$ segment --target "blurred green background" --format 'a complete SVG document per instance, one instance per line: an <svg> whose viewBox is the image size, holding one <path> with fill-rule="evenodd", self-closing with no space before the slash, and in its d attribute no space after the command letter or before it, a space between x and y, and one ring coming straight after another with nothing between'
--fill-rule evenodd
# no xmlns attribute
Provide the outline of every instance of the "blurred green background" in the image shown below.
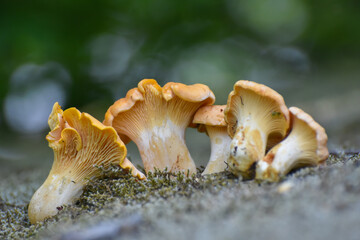
<svg viewBox="0 0 360 240"><path fill-rule="evenodd" d="M0 6L0 162L2 170L51 165L52 152L44 138L48 131L47 119L54 102L58 101L63 108L74 106L93 115L102 121L107 108L117 99L122 97L143 78L154 78L162 85L169 81L207 84L217 96L217 104L225 104L228 95L237 80L246 79L265 84L282 94L288 106L297 106L309 113L328 130L330 150L358 151L360 142L360 0L329 0L325 1L293 0L203 1L167 1L163 0L125 1L104 0L100 1L3 1ZM205 164L209 155L209 143L207 137L193 129L188 131L189 148L198 165ZM130 154L137 156L136 147L130 144Z"/></svg>

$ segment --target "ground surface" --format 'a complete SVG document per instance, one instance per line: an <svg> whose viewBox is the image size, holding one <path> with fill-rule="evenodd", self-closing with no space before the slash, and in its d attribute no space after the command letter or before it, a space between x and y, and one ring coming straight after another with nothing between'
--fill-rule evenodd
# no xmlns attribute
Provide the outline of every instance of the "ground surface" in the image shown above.
<svg viewBox="0 0 360 240"><path fill-rule="evenodd" d="M207 239L309 239L357 239L360 234L360 154L340 154L330 156L326 166L302 169L288 176L279 183L261 183L254 181L241 181L226 173L202 177L187 178L160 173L150 176L147 182L138 182L115 168L103 179L92 182L86 189L80 200L73 206L66 207L56 216L38 225L30 225L27 215L27 205L33 193L45 178L44 171L21 171L16 175L3 173L0 177L0 239L35 238L40 239Z"/></svg>

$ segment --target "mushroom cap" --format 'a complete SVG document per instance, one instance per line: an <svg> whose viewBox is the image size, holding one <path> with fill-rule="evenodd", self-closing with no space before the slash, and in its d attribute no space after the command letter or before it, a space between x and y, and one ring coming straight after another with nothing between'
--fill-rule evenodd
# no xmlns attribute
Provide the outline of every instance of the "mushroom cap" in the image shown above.
<svg viewBox="0 0 360 240"><path fill-rule="evenodd" d="M197 130L200 132L205 132L208 134L207 130L209 126L214 127L225 128L227 127L227 123L225 122L224 115L224 110L226 106L227 105L207 105L198 109L194 116L192 124L194 124L191 126L196 126L197 124Z"/></svg>
<svg viewBox="0 0 360 240"><path fill-rule="evenodd" d="M71 203L80 195L85 184L91 179L100 175L102 171L94 165L108 167L113 163L120 164L121 167L131 171L132 175L144 180L145 176L140 172L125 158L127 151L125 146L118 136L116 132L112 127L106 126L88 114L79 112L76 108L72 108L62 111L58 103L55 103L49 118L49 125L52 130L46 137L50 146L54 152L54 161L48 177L42 185L34 194L30 202L28 212L31 223L41 221L45 218L54 215L58 212L57 207Z"/></svg>
<svg viewBox="0 0 360 240"><path fill-rule="evenodd" d="M165 100L168 101L172 99L177 96L178 97L183 100L187 102L203 102L205 101L204 105L209 104L213 104L215 101L215 96L208 86L201 84L186 85L181 83L169 82L167 83L166 83L162 89L162 93Z"/></svg>
<svg viewBox="0 0 360 240"><path fill-rule="evenodd" d="M182 170L180 162L185 161L192 165L191 169L195 170L195 166L187 150L183 137L186 128L192 124L192 119L197 109L205 105L213 104L215 100L215 96L207 86L202 84L186 85L179 83L169 82L162 87L153 79L144 79L138 83L138 87L130 90L126 95L126 97L118 100L109 108L105 115L104 124L114 127L122 139L127 139L122 136L125 136L134 141L138 146L146 171L152 170L155 167L161 169L167 168L168 170L173 171ZM177 161L172 165L171 161ZM177 150L180 154L177 157ZM158 166L157 162L162 162ZM163 155L163 158L158 155Z"/></svg>
<svg viewBox="0 0 360 240"><path fill-rule="evenodd" d="M127 92L126 97L118 100L107 110L103 124L107 126L112 126L115 116L123 112L129 111L138 101L143 101L144 99L142 92L140 92L138 88L133 88ZM121 140L126 144L130 142L131 140L128 136L123 134L118 131L117 131Z"/></svg>
<svg viewBox="0 0 360 240"><path fill-rule="evenodd" d="M57 101L53 106L52 112L51 113L48 119L48 124L51 130L52 130L57 127L61 126L63 122L62 119L63 111Z"/></svg>
<svg viewBox="0 0 360 240"><path fill-rule="evenodd" d="M100 165L104 163L108 163L110 160L115 162L125 158L127 151L125 146L118 136L116 132L113 128L104 125L87 113L81 113L75 108L69 108L63 112L63 121L65 121L66 125L61 132L60 138L54 138L53 129L46 137L50 146L55 151L59 151L63 148L68 151L75 147L76 151L82 151L84 157L93 150L91 148L101 149L101 147L106 147L108 141L115 145L118 149L114 148L117 157L114 159L108 159L98 154L96 155L100 158L90 158L86 161L82 161L80 165L76 164L75 166L80 167L89 163L90 161L94 164ZM74 164L74 162L68 162L63 159L56 159L62 163ZM100 144L104 144L104 146L98 145ZM102 140L104 137L106 141ZM67 165L61 165L64 167Z"/></svg>
<svg viewBox="0 0 360 240"><path fill-rule="evenodd" d="M181 83L167 82L162 89L154 79L144 79L138 83L138 88L134 88L128 91L125 98L120 99L115 102L107 111L105 115L104 124L109 126L113 126L113 122L115 117L124 112L130 111L135 106L137 102L141 102L145 100L145 96L148 92L155 96L160 96L167 102L176 98L183 102L179 107L184 104L186 109L186 102L202 102L202 105L212 105L215 101L215 97L213 93L208 86L202 84L186 85ZM118 131L121 139L126 139L131 140L127 137L123 137L124 134ZM156 106L151 106L151 109L156 109ZM179 109L169 109L172 111L176 111ZM187 125L191 124L190 119ZM123 141L127 143L129 141ZM117 130L115 125L115 129Z"/></svg>
<svg viewBox="0 0 360 240"><path fill-rule="evenodd" d="M49 116L48 120L48 124L51 130L47 137L48 141L57 140L61 138L61 133L63 129L64 129L66 124L63 118L63 111L57 101L53 106L53 108L51 113Z"/></svg>
<svg viewBox="0 0 360 240"><path fill-rule="evenodd" d="M56 111L63 114L59 118L58 124L46 137L49 143L49 146L55 151L61 151L63 147L67 151L72 152L72 150L81 151L82 155L80 157L78 152L76 158L85 158L86 161L83 160L78 163L62 161L60 167L64 167L68 164L81 168L82 168L90 164L91 168L94 164L99 165L104 165L106 168L111 163L118 163L122 166L126 156L127 150L124 144L116 133L115 129L110 126L106 126L96 119L87 113L82 113L75 108L70 108L62 112L62 111L58 103L55 103ZM54 131L61 129L61 125L64 125L61 132L60 138L54 138ZM139 172L136 171L136 176L143 180L144 176ZM54 117L54 110L50 115L49 119ZM130 170L130 166L125 169Z"/></svg>
<svg viewBox="0 0 360 240"><path fill-rule="evenodd" d="M316 149L316 155L318 156L319 162L320 163L321 163L325 162L329 155L327 144L328 138L324 128L319 124L308 114L299 108L295 107L290 107L289 110L291 114L292 124L294 124L294 121L302 121L306 127L310 128L314 133L316 137L317 148Z"/></svg>
<svg viewBox="0 0 360 240"><path fill-rule="evenodd" d="M225 115L225 120L228 124L228 132L231 137L233 137L236 131L238 123L238 118L243 114L240 112L241 106L245 105L250 104L254 107L260 110L266 110L275 119L279 119L283 118L287 126L282 129L280 134L285 135L288 128L289 122L289 112L285 104L283 97L278 93L272 89L262 84L261 84L246 80L240 80L235 83L233 91L229 95L226 108L224 113ZM248 101L246 100L244 94L252 98Z"/></svg>
<svg viewBox="0 0 360 240"><path fill-rule="evenodd" d="M193 121L194 124L198 124L210 126L217 126L224 127L228 125L225 121L224 114L224 110L226 106L227 105L208 105L202 107L198 109L194 116Z"/></svg>

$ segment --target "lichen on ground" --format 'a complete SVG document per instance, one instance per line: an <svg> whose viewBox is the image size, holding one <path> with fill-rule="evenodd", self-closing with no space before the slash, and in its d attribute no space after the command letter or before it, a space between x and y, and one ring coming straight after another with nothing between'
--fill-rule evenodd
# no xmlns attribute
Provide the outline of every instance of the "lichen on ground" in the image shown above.
<svg viewBox="0 0 360 240"><path fill-rule="evenodd" d="M148 181L139 181L115 166L103 171L105 175L100 179L92 180L86 187L80 199L73 205L63 207L56 216L36 225L30 225L27 215L27 205L37 185L41 185L41 179L36 173L24 172L17 178L7 179L13 189L6 188L9 184L0 183L0 215L1 219L0 238L11 239L27 238L42 239L99 239L103 238L116 239L125 237L129 239L182 239L186 238L197 239L235 239L241 236L248 239L286 239L291 235L293 239L302 239L309 237L320 239L334 239L341 236L355 239L360 233L358 228L360 205L360 154L336 154L329 157L326 166L300 169L282 179L280 183L270 183L253 181L242 181L227 172L205 176L199 174L187 177L182 174L173 174L157 171L148 175Z"/></svg>

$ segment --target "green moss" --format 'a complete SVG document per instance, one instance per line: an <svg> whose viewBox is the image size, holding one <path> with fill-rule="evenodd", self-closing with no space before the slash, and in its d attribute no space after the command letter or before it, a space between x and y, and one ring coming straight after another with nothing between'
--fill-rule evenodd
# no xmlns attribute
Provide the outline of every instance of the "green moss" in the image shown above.
<svg viewBox="0 0 360 240"><path fill-rule="evenodd" d="M203 177L199 173L190 177L186 177L183 173L174 174L164 171L149 172L147 179L147 181L141 181L134 178L129 174L114 165L110 170L106 172L102 178L93 181L86 187L82 196L77 204L82 209L93 210L97 208L100 208L111 201L120 200L122 204L133 204L140 203L144 204L157 198L167 199L179 196L191 197L191 195L195 192L208 189L212 189L214 185L225 186L232 184L239 181L229 173L223 173L211 175Z"/></svg>
<svg viewBox="0 0 360 240"><path fill-rule="evenodd" d="M34 225L30 225L27 213L27 205L23 204L18 205L8 204L0 199L1 221L0 236L11 238L22 238L37 237L38 232L50 225L59 221L69 221L76 222L77 218L84 214L94 214L99 211L112 202L117 201L124 205L144 204L155 201L158 199L166 199L181 196L190 197L195 192L207 189L211 189L216 192L214 185L223 186L228 186L238 181L229 173L216 174L203 177L199 173L190 177L185 176L183 173L173 174L166 171L161 171L157 170L148 174L147 181L142 181L135 178L129 173L115 165L106 170L99 166L102 171L102 177L98 179L90 180L79 200L73 206L63 206L58 215L48 219L41 223Z"/></svg>

